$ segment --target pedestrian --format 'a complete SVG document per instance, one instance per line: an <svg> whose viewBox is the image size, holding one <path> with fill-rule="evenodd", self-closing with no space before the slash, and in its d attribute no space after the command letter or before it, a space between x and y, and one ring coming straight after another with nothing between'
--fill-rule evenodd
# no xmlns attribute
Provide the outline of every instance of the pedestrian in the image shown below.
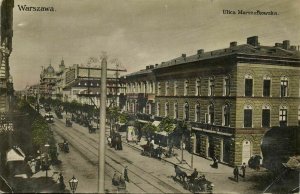
<svg viewBox="0 0 300 194"><path fill-rule="evenodd" d="M237 166L236 165L233 171L235 181L238 182L239 174L239 170Z"/></svg>
<svg viewBox="0 0 300 194"><path fill-rule="evenodd" d="M217 157L214 156L213 159L213 164L211 166L214 168L218 168L218 161Z"/></svg>
<svg viewBox="0 0 300 194"><path fill-rule="evenodd" d="M125 166L124 170L123 171L125 181L129 182L128 171L128 166Z"/></svg>
<svg viewBox="0 0 300 194"><path fill-rule="evenodd" d="M241 167L242 175L243 178L245 178L246 164L244 162Z"/></svg>
<svg viewBox="0 0 300 194"><path fill-rule="evenodd" d="M61 172L59 175L58 182L59 180L59 186L60 190L64 191L66 186L65 187L64 178Z"/></svg>
<svg viewBox="0 0 300 194"><path fill-rule="evenodd" d="M112 183L114 186L118 186L119 184L118 175L117 177L117 172L115 171L112 179Z"/></svg>

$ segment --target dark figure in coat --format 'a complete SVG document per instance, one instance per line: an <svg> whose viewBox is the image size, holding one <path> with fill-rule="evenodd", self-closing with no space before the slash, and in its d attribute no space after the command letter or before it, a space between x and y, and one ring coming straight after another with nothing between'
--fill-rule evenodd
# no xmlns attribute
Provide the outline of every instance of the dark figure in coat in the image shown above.
<svg viewBox="0 0 300 194"><path fill-rule="evenodd" d="M216 168L218 168L218 159L215 157L213 157L213 165L212 163L211 167Z"/></svg>
<svg viewBox="0 0 300 194"><path fill-rule="evenodd" d="M242 175L243 178L245 178L246 164L244 162L241 167Z"/></svg>
<svg viewBox="0 0 300 194"><path fill-rule="evenodd" d="M66 186L65 187L64 178L62 174L63 173L60 173L59 180L59 186L60 190L64 191Z"/></svg>
<svg viewBox="0 0 300 194"><path fill-rule="evenodd" d="M236 181L237 182L238 182L239 174L239 170L237 166L235 166L234 171L233 169L234 178Z"/></svg>

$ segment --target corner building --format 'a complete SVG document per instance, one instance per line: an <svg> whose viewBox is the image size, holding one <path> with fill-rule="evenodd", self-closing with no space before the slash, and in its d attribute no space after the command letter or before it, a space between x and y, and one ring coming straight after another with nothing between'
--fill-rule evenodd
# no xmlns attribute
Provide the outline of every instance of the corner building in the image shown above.
<svg viewBox="0 0 300 194"><path fill-rule="evenodd" d="M154 110L151 114L162 117L168 116L178 120L188 121L192 136L192 151L197 155L207 158L215 156L222 162L231 165L239 165L246 161L246 164L252 155L262 155L260 147L263 135L268 130L274 127L281 127L283 133L285 128L296 127L299 134L300 114L300 59L299 48L290 45L290 41L286 40L273 46L260 46L257 36L247 38L247 44L239 45L235 42L231 42L228 48L207 52L201 49L195 55L187 57L184 53L179 57L153 67L152 71L155 83L155 89ZM128 87L126 92L136 93L143 92L132 88L144 83L139 83L139 79L135 80L136 84L132 85L133 79L130 75L126 77Z"/></svg>

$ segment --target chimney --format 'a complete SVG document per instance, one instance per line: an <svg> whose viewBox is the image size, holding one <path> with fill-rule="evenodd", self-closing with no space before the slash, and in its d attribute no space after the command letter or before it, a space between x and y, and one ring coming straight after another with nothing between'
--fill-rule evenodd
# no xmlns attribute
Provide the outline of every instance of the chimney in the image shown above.
<svg viewBox="0 0 300 194"><path fill-rule="evenodd" d="M154 69L154 65L150 65L149 67L150 69Z"/></svg>
<svg viewBox="0 0 300 194"><path fill-rule="evenodd" d="M230 48L233 47L237 46L237 42L235 41L231 42L230 43Z"/></svg>
<svg viewBox="0 0 300 194"><path fill-rule="evenodd" d="M257 47L255 46L259 46L258 40L258 36L251 36L253 37L248 37L247 40L247 44L251 45Z"/></svg>
<svg viewBox="0 0 300 194"><path fill-rule="evenodd" d="M290 41L288 40L284 40L283 43L283 49L284 49L288 50L290 47Z"/></svg>
<svg viewBox="0 0 300 194"><path fill-rule="evenodd" d="M186 54L182 54L182 58L186 58Z"/></svg>
<svg viewBox="0 0 300 194"><path fill-rule="evenodd" d="M200 55L204 53L204 49L199 49L197 52L198 55Z"/></svg>
<svg viewBox="0 0 300 194"><path fill-rule="evenodd" d="M146 66L146 70L150 69L149 68L149 66Z"/></svg>

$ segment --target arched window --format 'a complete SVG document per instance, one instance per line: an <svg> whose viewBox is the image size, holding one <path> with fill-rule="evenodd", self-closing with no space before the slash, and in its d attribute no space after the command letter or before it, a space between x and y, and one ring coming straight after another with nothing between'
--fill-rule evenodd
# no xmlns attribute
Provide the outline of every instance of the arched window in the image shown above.
<svg viewBox="0 0 300 194"><path fill-rule="evenodd" d="M215 78L213 77L209 77L208 84L208 88L209 86L208 91L208 95L210 96L214 96L215 82Z"/></svg>
<svg viewBox="0 0 300 194"><path fill-rule="evenodd" d="M288 78L286 76L282 76L284 77L281 77L280 84L281 85L280 90L281 97L287 97L288 95Z"/></svg>
<svg viewBox="0 0 300 194"><path fill-rule="evenodd" d="M161 103L157 102L156 113L157 116L161 115L160 114L160 104Z"/></svg>
<svg viewBox="0 0 300 194"><path fill-rule="evenodd" d="M178 103L176 103L178 102L174 103L174 118L177 119L178 119Z"/></svg>
<svg viewBox="0 0 300 194"><path fill-rule="evenodd" d="M168 96L169 94L169 81L166 81L165 84L165 95Z"/></svg>
<svg viewBox="0 0 300 194"><path fill-rule="evenodd" d="M184 96L187 96L188 94L188 88L189 82L190 81L186 80L184 82Z"/></svg>
<svg viewBox="0 0 300 194"><path fill-rule="evenodd" d="M161 87L160 82L157 82L157 95L160 96L161 94Z"/></svg>
<svg viewBox="0 0 300 194"><path fill-rule="evenodd" d="M279 111L279 125L282 127L286 127L287 125L287 113L288 115L287 110L288 112L287 107L288 106L282 106L284 105L280 106Z"/></svg>
<svg viewBox="0 0 300 194"><path fill-rule="evenodd" d="M208 107L208 113L206 115L206 123L210 124L214 124L214 105L212 102Z"/></svg>
<svg viewBox="0 0 300 194"><path fill-rule="evenodd" d="M195 107L195 122L200 122L200 105L198 102Z"/></svg>
<svg viewBox="0 0 300 194"><path fill-rule="evenodd" d="M175 79L174 84L174 96L176 96L177 95L178 87L177 81Z"/></svg>
<svg viewBox="0 0 300 194"><path fill-rule="evenodd" d="M271 78L267 75L266 74L263 78L263 96L266 97L270 97L271 91Z"/></svg>
<svg viewBox="0 0 300 194"><path fill-rule="evenodd" d="M167 101L165 104L165 116L166 118L169 114L169 103Z"/></svg>
<svg viewBox="0 0 300 194"><path fill-rule="evenodd" d="M252 127L252 106L248 105L245 105L244 108L244 127Z"/></svg>
<svg viewBox="0 0 300 194"><path fill-rule="evenodd" d="M250 74L246 74L248 75L245 75L245 96L249 97L253 96L253 79L251 75Z"/></svg>
<svg viewBox="0 0 300 194"><path fill-rule="evenodd" d="M223 122L222 122L224 126L230 126L230 106L227 104L226 103L223 107Z"/></svg>
<svg viewBox="0 0 300 194"><path fill-rule="evenodd" d="M200 78L196 78L196 82L195 87L196 85L195 90L196 91L195 94L196 96L200 96L201 94L201 79Z"/></svg>
<svg viewBox="0 0 300 194"><path fill-rule="evenodd" d="M225 76L223 82L223 95L225 96L229 96L230 94L230 76Z"/></svg>
<svg viewBox="0 0 300 194"><path fill-rule="evenodd" d="M270 106L268 105L263 105L262 110L262 127L270 127Z"/></svg>
<svg viewBox="0 0 300 194"><path fill-rule="evenodd" d="M189 120L189 104L186 102L184 105L184 120L187 121Z"/></svg>

